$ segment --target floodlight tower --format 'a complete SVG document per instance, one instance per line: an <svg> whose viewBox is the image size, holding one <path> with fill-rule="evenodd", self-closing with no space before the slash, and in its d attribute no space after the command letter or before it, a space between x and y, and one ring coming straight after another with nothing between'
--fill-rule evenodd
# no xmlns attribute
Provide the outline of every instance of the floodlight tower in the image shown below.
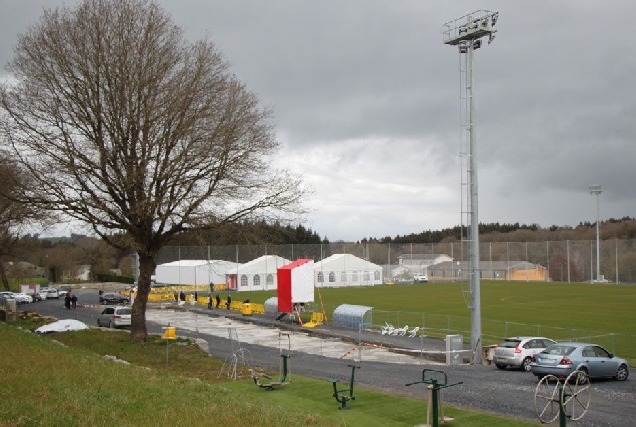
<svg viewBox="0 0 636 427"><path fill-rule="evenodd" d="M596 281L599 282L601 281L600 270L600 248L599 244L600 216L600 211L599 196L603 191L602 185L593 185L589 187L589 193L596 196L597 211L596 228Z"/></svg>
<svg viewBox="0 0 636 427"><path fill-rule="evenodd" d="M470 281L469 293L470 297L469 307L472 311L471 326L471 348L474 352L473 363L481 365L482 359L480 288L478 196L477 161L475 125L474 78L473 74L474 60L474 51L482 46L482 38L487 36L489 45L494 39L496 30L493 29L498 19L498 12L492 12L484 10L479 10L446 23L443 27L443 43L458 47L460 58L460 92L462 121L462 145L460 152L462 159L462 227L468 224L470 233L468 237L470 261L469 273Z"/></svg>

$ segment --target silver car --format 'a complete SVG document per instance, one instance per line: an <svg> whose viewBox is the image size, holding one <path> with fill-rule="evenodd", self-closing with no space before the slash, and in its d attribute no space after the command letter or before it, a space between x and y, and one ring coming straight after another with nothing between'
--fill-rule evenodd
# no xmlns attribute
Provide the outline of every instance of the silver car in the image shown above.
<svg viewBox="0 0 636 427"><path fill-rule="evenodd" d="M548 375L553 375L559 378L566 378L573 372L578 370L592 378L613 378L619 381L627 380L629 373L628 361L616 356L604 348L596 344L575 342L556 343L536 355L531 367L532 373L540 379Z"/></svg>
<svg viewBox="0 0 636 427"><path fill-rule="evenodd" d="M555 341L544 337L533 337L521 336L507 338L494 349L493 361L497 368L502 369L509 367L526 371L530 371L530 366L533 356L548 347L556 343Z"/></svg>
<svg viewBox="0 0 636 427"><path fill-rule="evenodd" d="M115 307L106 307L98 317L97 320L97 325L101 327L102 326L107 326L111 328L131 327L131 308L128 307L118 306Z"/></svg>

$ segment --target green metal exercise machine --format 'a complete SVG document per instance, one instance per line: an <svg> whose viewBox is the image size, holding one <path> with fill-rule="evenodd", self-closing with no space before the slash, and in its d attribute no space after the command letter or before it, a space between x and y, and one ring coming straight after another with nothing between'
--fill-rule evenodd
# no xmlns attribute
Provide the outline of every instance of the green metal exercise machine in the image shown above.
<svg viewBox="0 0 636 427"><path fill-rule="evenodd" d="M334 389L332 396L342 405L338 408L341 410L345 409L349 409L346 403L350 400L356 400L353 394L354 388L355 370L360 368L360 366L352 365L346 365L351 368L351 374L349 384L349 388L338 389L337 384L340 380L336 379L327 380L332 383Z"/></svg>
<svg viewBox="0 0 636 427"><path fill-rule="evenodd" d="M269 390L274 390L276 386L282 386L287 385L291 383L291 379L287 379L288 375L288 359L292 356L290 355L281 353L280 355L282 360L282 369L280 378L276 381L271 381L265 383L261 382L261 378L265 378L271 380L271 377L261 372L257 372L253 369L250 369L251 374L255 384L260 387Z"/></svg>
<svg viewBox="0 0 636 427"><path fill-rule="evenodd" d="M439 424L439 416L441 412L441 415L442 424L454 420L451 418L444 418L440 392L441 389L461 384L464 382L448 384L447 376L444 371L431 369L424 369L422 372L422 380L415 382L406 384L406 386L423 383L428 384L429 396L428 400L427 421L426 426L430 426L437 427ZM443 377L443 382L438 381ZM428 377L426 373L430 373ZM431 415L432 417L432 425L431 422Z"/></svg>

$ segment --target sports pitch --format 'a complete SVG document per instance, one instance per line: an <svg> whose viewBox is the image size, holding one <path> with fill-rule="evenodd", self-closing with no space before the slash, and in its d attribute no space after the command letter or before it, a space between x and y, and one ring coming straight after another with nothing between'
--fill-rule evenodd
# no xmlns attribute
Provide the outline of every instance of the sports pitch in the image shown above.
<svg viewBox="0 0 636 427"><path fill-rule="evenodd" d="M540 335L562 341L566 340L589 341L603 345L620 356L636 363L636 333L634 327L636 319L636 285L626 285L548 282L481 281L481 308L483 345L494 344L505 336L524 335ZM441 282L409 285L387 285L368 287L324 288L315 291L315 307L319 312L321 298L328 319L339 304L353 304L373 307L371 323L371 327L378 328L386 322L399 326L409 325L423 327L427 335L443 337L448 334L463 334L465 339L469 339L471 328L471 312L468 307L467 283L455 282ZM234 298L249 299L255 303L262 303L270 297L276 295L275 291L241 292Z"/></svg>

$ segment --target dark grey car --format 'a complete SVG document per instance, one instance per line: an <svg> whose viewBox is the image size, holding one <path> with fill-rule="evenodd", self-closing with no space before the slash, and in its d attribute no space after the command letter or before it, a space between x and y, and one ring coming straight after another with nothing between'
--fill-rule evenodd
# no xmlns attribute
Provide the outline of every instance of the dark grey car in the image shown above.
<svg viewBox="0 0 636 427"><path fill-rule="evenodd" d="M116 293L105 293L99 296L99 303L102 304L120 304L127 303L129 302L129 298L124 295L123 295Z"/></svg>

